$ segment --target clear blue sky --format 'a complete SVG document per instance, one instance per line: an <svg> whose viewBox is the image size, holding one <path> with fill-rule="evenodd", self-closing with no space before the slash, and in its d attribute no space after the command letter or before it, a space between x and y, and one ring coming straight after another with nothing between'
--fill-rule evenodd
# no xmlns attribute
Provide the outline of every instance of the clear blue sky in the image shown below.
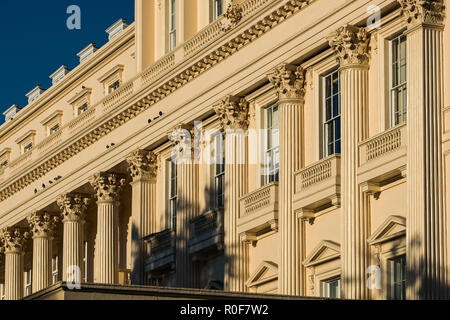
<svg viewBox="0 0 450 320"><path fill-rule="evenodd" d="M18 104L21 108L27 105L25 94L39 84L46 90L51 84L50 75L63 64L72 69L78 65L79 58L75 55L91 42L95 42L99 48L107 41L106 29L120 18L126 18L128 22L134 21L134 0L41 0L37 1L29 0L0 0L0 23L1 37L0 60L2 64L0 68L2 73L0 77L0 125L3 121L2 113L13 104ZM65 24L69 16L66 12L69 5L78 5L81 10L81 30L69 30Z"/></svg>

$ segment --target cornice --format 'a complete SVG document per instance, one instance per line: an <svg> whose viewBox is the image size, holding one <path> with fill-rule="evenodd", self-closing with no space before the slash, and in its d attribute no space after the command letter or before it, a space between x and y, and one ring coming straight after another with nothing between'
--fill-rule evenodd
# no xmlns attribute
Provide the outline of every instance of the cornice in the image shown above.
<svg viewBox="0 0 450 320"><path fill-rule="evenodd" d="M262 19L238 32L236 36L202 56L191 57L188 64L183 64L184 68L166 81L160 84L162 75L141 88L133 97L140 96L138 101L120 111L115 110L114 116L110 117L112 112L108 113L109 119L105 116L98 120L101 124L66 147L39 165L33 164L34 169L21 177L8 179L6 185L0 192L0 201L3 201L29 185L72 157L88 147L110 132L139 115L153 105L210 69L218 63L226 59L274 28L279 24L300 11L316 0L284 0L276 9L266 13ZM147 94L143 94L150 88L154 88ZM174 69L178 70L179 65L174 65ZM90 65L93 61L88 61L85 65ZM236 28L241 26L241 21ZM144 72L138 76L143 76ZM160 85L155 86L156 82Z"/></svg>
<svg viewBox="0 0 450 320"><path fill-rule="evenodd" d="M50 102L55 99L60 95L64 95L64 92L68 90L72 90L74 85L83 78L88 77L91 73L95 72L99 65L105 60L111 59L112 56L120 50L117 50L135 39L135 25L133 23L121 33L98 50L92 58L80 64L69 72L65 77L56 84L47 89L39 98L39 99L23 108L21 110L12 121L9 121L0 125L0 140L3 140L6 135L18 130L24 126L29 121L40 115L40 109L44 110L52 105Z"/></svg>

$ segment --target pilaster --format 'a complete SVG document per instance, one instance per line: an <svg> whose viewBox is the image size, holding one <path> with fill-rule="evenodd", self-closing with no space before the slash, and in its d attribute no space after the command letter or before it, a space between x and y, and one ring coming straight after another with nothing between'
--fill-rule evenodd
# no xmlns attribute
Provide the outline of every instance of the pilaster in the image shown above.
<svg viewBox="0 0 450 320"><path fill-rule="evenodd" d="M367 242L369 220L368 222L367 210L363 210L361 189L357 182L358 158L358 146L360 142L367 138L368 106L368 75L370 54L369 47L370 36L365 28L358 28L349 24L338 29L330 38L329 42L336 55L340 65L341 91L342 147L341 159L342 163L342 229L342 253L341 257L342 267L342 294L345 299L367 299L368 293L366 284L369 250Z"/></svg>
<svg viewBox="0 0 450 320"><path fill-rule="evenodd" d="M232 96L227 96L215 107L215 111L221 122L222 129L225 133L225 181L226 186L225 197L225 217L224 221L225 237L225 281L224 285L225 291L242 292L248 291L245 284L248 278L248 255L246 254L247 246L242 244L237 228L240 206L239 199L243 196L248 193L248 140L247 136L249 107L248 102L244 99Z"/></svg>
<svg viewBox="0 0 450 320"><path fill-rule="evenodd" d="M96 255L95 260L95 273L97 282L105 284L118 284L118 228L119 200L122 189L126 181L125 176L114 173L106 173L102 172L96 174L89 179L90 184L92 185L96 193L98 210L97 225Z"/></svg>
<svg viewBox="0 0 450 320"><path fill-rule="evenodd" d="M137 150L131 154L126 159L129 166L129 171L132 178L132 216L131 245L131 263L132 267L131 278L132 285L144 285L144 243L143 238L151 234L156 232L156 180L158 167L157 162L157 156L152 152L144 150Z"/></svg>
<svg viewBox="0 0 450 320"><path fill-rule="evenodd" d="M58 217L52 215L46 212L34 212L26 218L30 226L33 242L33 257L32 280L32 292L34 293L42 290L48 287L51 283L52 247L52 243L56 224L59 220Z"/></svg>
<svg viewBox="0 0 450 320"><path fill-rule="evenodd" d="M304 238L300 235L299 222L293 211L292 204L292 199L294 192L294 173L303 166L304 150L303 136L304 124L304 115L305 73L303 68L288 64L282 64L267 76L277 91L279 99L278 103L280 116L279 132L280 136L280 167L279 171L280 183L280 204L279 221L281 245L281 257L279 283L279 290L281 294L292 295L301 295L305 293L304 269L302 263L304 257L304 244L300 239Z"/></svg>
<svg viewBox="0 0 450 320"><path fill-rule="evenodd" d="M444 0L426 0L422 1L400 0L404 17L408 23L407 38L407 52L408 114L407 126L408 138L407 165L407 258L407 299L444 299L448 297L447 281L448 277L446 220L442 142L443 74L443 35L445 11Z"/></svg>

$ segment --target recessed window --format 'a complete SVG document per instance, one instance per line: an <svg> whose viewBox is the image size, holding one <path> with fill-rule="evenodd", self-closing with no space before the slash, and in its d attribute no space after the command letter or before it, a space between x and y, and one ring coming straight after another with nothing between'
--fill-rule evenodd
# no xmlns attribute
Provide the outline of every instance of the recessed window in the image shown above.
<svg viewBox="0 0 450 320"><path fill-rule="evenodd" d="M340 76L339 71L335 71L323 77L323 116L322 114L323 119L324 157L325 157L341 153L341 120L340 81Z"/></svg>
<svg viewBox="0 0 450 320"><path fill-rule="evenodd" d="M25 296L28 296L32 294L32 269L27 269L29 270L25 271Z"/></svg>
<svg viewBox="0 0 450 320"><path fill-rule="evenodd" d="M225 176L225 161L223 149L223 138L221 134L219 134L214 137L215 149L215 156L214 175L215 197L215 208L224 208Z"/></svg>
<svg viewBox="0 0 450 320"><path fill-rule="evenodd" d="M388 260L389 265L390 277L390 289L391 299L398 300L406 300L406 257L407 256L403 255L393 259Z"/></svg>
<svg viewBox="0 0 450 320"><path fill-rule="evenodd" d="M326 298L330 298L339 299L341 296L341 279L340 277L336 277L328 280L322 281L322 296Z"/></svg>
<svg viewBox="0 0 450 320"><path fill-rule="evenodd" d="M213 0L213 20L215 20L219 18L223 13L223 0Z"/></svg>
<svg viewBox="0 0 450 320"><path fill-rule="evenodd" d="M77 111L77 115L79 115L87 111L88 109L88 105L89 104L85 103L83 105L79 107Z"/></svg>
<svg viewBox="0 0 450 320"><path fill-rule="evenodd" d="M24 146L23 151L23 153L26 153L32 150L33 146L33 143L31 142L29 143L28 144Z"/></svg>
<svg viewBox="0 0 450 320"><path fill-rule="evenodd" d="M4 168L8 165L8 161L6 160L0 163L0 169L3 168Z"/></svg>
<svg viewBox="0 0 450 320"><path fill-rule="evenodd" d="M391 120L391 126L395 126L402 123L406 122L407 114L407 51L406 35L401 35L390 41L390 98Z"/></svg>
<svg viewBox="0 0 450 320"><path fill-rule="evenodd" d="M264 144L265 149L264 152L264 165L265 167L264 184L268 184L279 181L279 152L280 154L279 145L279 108L277 104L274 104L264 110L265 134L265 138L266 140Z"/></svg>
<svg viewBox="0 0 450 320"><path fill-rule="evenodd" d="M170 162L169 160L169 196L168 200L169 204L169 225L168 227L173 230L176 230L176 226L177 204L177 164L175 160L171 160Z"/></svg>
<svg viewBox="0 0 450 320"><path fill-rule="evenodd" d="M175 49L177 40L176 39L176 0L169 0L169 50L171 51Z"/></svg>
<svg viewBox="0 0 450 320"><path fill-rule="evenodd" d="M118 80L116 81L112 84L110 85L108 89L108 93L111 93L117 90L120 86L120 81Z"/></svg>
<svg viewBox="0 0 450 320"><path fill-rule="evenodd" d="M57 255L52 258L52 283L55 284L59 281L59 258Z"/></svg>
<svg viewBox="0 0 450 320"><path fill-rule="evenodd" d="M60 126L59 124L55 124L55 125L51 127L49 132L51 136L54 132L55 134L58 130L59 132Z"/></svg>

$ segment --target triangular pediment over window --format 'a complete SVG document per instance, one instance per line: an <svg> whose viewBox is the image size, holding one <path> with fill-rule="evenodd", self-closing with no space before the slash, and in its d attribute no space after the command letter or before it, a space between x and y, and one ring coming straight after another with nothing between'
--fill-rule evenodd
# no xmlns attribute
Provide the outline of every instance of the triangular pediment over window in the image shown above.
<svg viewBox="0 0 450 320"><path fill-rule="evenodd" d="M252 288L252 287L256 287L262 284L273 281L278 279L278 266L276 263L269 261L263 261L258 267L253 274L252 274L247 282L247 287Z"/></svg>
<svg viewBox="0 0 450 320"><path fill-rule="evenodd" d="M369 245L373 245L389 241L396 238L406 235L406 218L399 216L393 215L388 217L372 235L368 240Z"/></svg>
<svg viewBox="0 0 450 320"><path fill-rule="evenodd" d="M324 263L333 260L340 258L341 253L341 249L339 244L329 240L325 240L319 243L319 244L304 261L304 267L310 267Z"/></svg>

